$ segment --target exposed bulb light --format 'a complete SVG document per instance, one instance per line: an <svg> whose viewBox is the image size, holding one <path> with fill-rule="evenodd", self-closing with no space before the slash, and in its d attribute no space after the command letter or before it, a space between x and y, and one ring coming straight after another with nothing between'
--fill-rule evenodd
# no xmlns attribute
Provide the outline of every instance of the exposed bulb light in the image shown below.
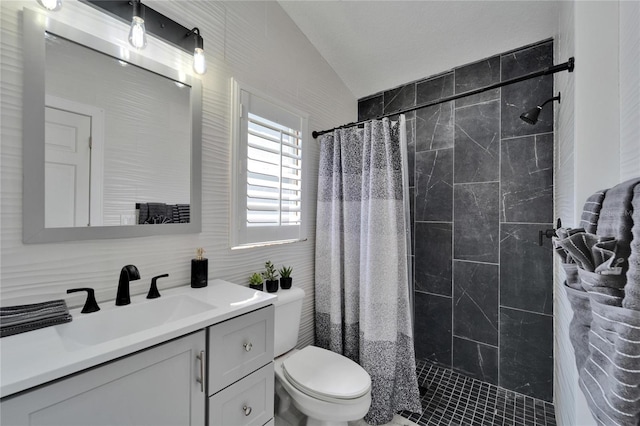
<svg viewBox="0 0 640 426"><path fill-rule="evenodd" d="M134 0L132 4L133 4L133 14L129 36L129 41L131 45L137 49L143 49L147 44L147 40L146 31L144 23L144 15L142 12L142 5L139 0Z"/></svg>
<svg viewBox="0 0 640 426"><path fill-rule="evenodd" d="M199 29L196 27L190 31L188 35L195 35L195 47L193 57L193 68L194 72L200 75L205 74L207 69L205 56L203 48L203 39L200 34Z"/></svg>
<svg viewBox="0 0 640 426"><path fill-rule="evenodd" d="M205 56L204 54L204 50L200 48L196 48L194 51L194 57L193 68L196 73L201 75L205 74L207 69Z"/></svg>
<svg viewBox="0 0 640 426"><path fill-rule="evenodd" d="M62 0L37 0L38 3L43 7L48 10L52 11L56 11L62 8Z"/></svg>

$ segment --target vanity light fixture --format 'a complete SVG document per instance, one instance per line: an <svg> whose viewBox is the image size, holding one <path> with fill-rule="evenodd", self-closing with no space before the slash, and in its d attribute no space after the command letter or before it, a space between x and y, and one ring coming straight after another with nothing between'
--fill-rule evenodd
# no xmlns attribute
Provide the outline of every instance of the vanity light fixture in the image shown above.
<svg viewBox="0 0 640 426"><path fill-rule="evenodd" d="M559 91L558 95L547 100L543 103L527 111L520 115L520 119L531 125L535 125L538 121L538 117L544 106L548 103L556 100L560 103L561 95Z"/></svg>
<svg viewBox="0 0 640 426"><path fill-rule="evenodd" d="M133 12L128 39L130 44L137 49L143 49L147 46L147 41L144 17L144 7L140 0L132 0Z"/></svg>
<svg viewBox="0 0 640 426"><path fill-rule="evenodd" d="M193 55L193 71L201 75L206 73L206 64L203 47L203 39L197 27L190 29L181 25L144 4L139 0L80 0L80 1L132 24L129 36L129 43L137 49L142 49L147 44L146 33L151 34ZM60 0L37 0L51 2Z"/></svg>
<svg viewBox="0 0 640 426"><path fill-rule="evenodd" d="M194 35L195 39L195 47L193 55L193 69L197 74L202 75L206 73L206 61L203 48L203 38L201 37L199 28L195 27L187 35L187 37Z"/></svg>
<svg viewBox="0 0 640 426"><path fill-rule="evenodd" d="M58 11L62 6L62 0L37 0L37 1L41 6L50 11Z"/></svg>

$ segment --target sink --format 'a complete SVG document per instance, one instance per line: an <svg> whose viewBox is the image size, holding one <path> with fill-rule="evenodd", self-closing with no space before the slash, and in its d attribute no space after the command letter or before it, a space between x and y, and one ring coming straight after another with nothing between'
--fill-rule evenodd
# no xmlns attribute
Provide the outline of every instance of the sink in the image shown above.
<svg viewBox="0 0 640 426"><path fill-rule="evenodd" d="M129 305L108 308L91 314L74 315L73 321L55 327L65 347L72 350L99 344L181 320L216 308L216 306L198 300L188 295L181 294L140 302L133 302Z"/></svg>

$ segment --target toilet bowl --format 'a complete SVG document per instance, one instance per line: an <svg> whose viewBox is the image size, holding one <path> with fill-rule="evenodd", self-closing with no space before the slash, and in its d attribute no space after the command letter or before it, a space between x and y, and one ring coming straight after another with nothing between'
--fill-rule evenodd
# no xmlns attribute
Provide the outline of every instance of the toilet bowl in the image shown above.
<svg viewBox="0 0 640 426"><path fill-rule="evenodd" d="M293 348L297 340L301 309L304 293L300 288L278 291L278 299L275 303L275 348L276 358L274 363L276 382L276 392L279 402L277 415L283 416L291 404L306 417L306 426L346 426L348 421L359 420L368 412L371 402L371 380L367 372L355 362L339 354L312 345L299 350ZM290 336L295 332L295 339Z"/></svg>

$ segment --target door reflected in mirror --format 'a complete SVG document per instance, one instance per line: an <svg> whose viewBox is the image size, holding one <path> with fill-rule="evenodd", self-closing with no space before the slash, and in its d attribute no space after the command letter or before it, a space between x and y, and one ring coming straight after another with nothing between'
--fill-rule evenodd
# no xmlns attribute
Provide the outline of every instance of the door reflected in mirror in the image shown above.
<svg viewBox="0 0 640 426"><path fill-rule="evenodd" d="M141 224L189 223L191 198L191 116L191 87L187 85L86 47L51 33L46 34L45 45L45 228L57 228L134 225Z"/></svg>

